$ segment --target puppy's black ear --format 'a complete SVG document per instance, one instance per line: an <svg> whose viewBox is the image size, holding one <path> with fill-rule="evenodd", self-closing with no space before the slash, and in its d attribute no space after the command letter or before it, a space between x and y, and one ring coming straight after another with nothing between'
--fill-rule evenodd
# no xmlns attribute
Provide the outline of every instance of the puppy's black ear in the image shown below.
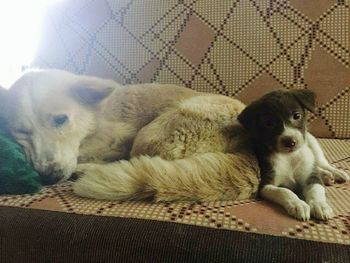
<svg viewBox="0 0 350 263"><path fill-rule="evenodd" d="M250 131L254 131L256 127L257 119L257 105L254 103L253 103L249 105L238 115L237 119L243 126L243 127Z"/></svg>
<svg viewBox="0 0 350 263"><path fill-rule="evenodd" d="M291 93L298 101L302 106L312 112L314 112L316 104L316 95L313 91L304 89L303 90L299 89L300 90L295 89L297 90L292 90L290 91Z"/></svg>
<svg viewBox="0 0 350 263"><path fill-rule="evenodd" d="M78 86L74 86L76 87L72 87L70 91L73 97L78 101L83 104L90 105L94 105L98 103L104 99L112 92L113 88L111 87L98 87Z"/></svg>

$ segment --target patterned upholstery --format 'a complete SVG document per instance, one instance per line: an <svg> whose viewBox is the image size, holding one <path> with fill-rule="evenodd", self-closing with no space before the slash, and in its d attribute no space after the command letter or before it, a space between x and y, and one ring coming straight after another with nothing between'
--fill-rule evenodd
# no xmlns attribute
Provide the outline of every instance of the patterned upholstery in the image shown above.
<svg viewBox="0 0 350 263"><path fill-rule="evenodd" d="M123 84L149 82L174 83L187 86L199 91L218 93L238 98L247 103L267 92L277 88L287 88L311 89L318 93L318 107L316 113L309 116L313 133L321 137L340 138L344 140L322 139L321 143L329 160L337 167L350 173L350 140L344 138L350 138L350 40L349 35L350 0L320 0L316 1L296 0L234 0L228 1L194 0L65 0L57 3L47 14L43 37L33 66L59 68L82 74L90 74L114 79ZM45 188L37 194L17 196L0 196L0 207L22 207L29 211L47 210L58 211L57 216L70 213L99 216L100 221L106 217L133 218L166 222L173 222L206 228L223 229L248 235L253 239L260 240L251 233L256 233L286 237L285 240L303 239L321 242L350 245L350 183L327 187L327 195L336 216L327 222L315 220L301 222L289 217L283 209L266 201L254 200L201 203L177 203L121 202L91 200L78 197L72 193L71 182ZM99 230L86 228L83 233L93 233L94 238ZM285 253L293 255L297 252L288 250L289 245L283 245ZM307 256L313 257L324 251L315 250ZM130 239L145 239L147 235ZM156 231L151 237L159 238ZM268 250L277 250L273 245ZM245 249L251 253L252 247ZM202 251L196 242L197 250ZM192 245L190 253L195 251Z"/></svg>
<svg viewBox="0 0 350 263"><path fill-rule="evenodd" d="M242 231L249 233L256 233L325 242L350 245L350 212L349 208L350 198L350 183L335 185L327 188L327 195L336 216L327 222L312 220L305 222L298 221L288 216L282 208L269 202L261 200L227 201L200 203L180 202L155 204L148 202L120 202L93 200L79 197L73 194L70 183L44 188L40 193L33 195L11 196L0 196L0 206L7 206L22 207L32 209L39 209L87 215L121 217L134 218L167 222L172 222L219 229ZM321 143L325 150L328 158L334 165L350 173L350 140L321 139Z"/></svg>
<svg viewBox="0 0 350 263"><path fill-rule="evenodd" d="M268 91L278 88L304 88L314 90L318 95L318 107L316 113L310 117L311 129L316 136L344 138L350 137L350 36L349 32L350 0L323 0L315 1L293 0L245 0L223 1L195 0L89 0L61 1L48 12L42 41L33 65L37 67L52 67L64 69L79 73L91 74L114 79L122 83L156 82L176 83L201 91L219 93L238 98L247 103Z"/></svg>

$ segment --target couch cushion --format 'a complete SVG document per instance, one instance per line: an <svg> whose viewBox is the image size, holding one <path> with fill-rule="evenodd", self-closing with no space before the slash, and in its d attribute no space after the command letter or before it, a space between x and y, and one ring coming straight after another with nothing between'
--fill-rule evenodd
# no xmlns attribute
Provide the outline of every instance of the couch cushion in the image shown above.
<svg viewBox="0 0 350 263"><path fill-rule="evenodd" d="M87 215L132 218L186 224L210 228L221 229L250 233L265 234L284 237L350 245L350 183L335 185L327 188L327 195L336 215L335 217L327 222L312 220L305 222L298 221L288 216L284 210L278 206L262 200L255 200L191 203L187 202L161 203L156 204L148 202L124 202L93 200L78 197L72 193L71 182L47 187L37 194L16 196L0 196L0 206L20 207L32 210L36 209L58 211L64 213L73 213ZM328 159L336 166L350 172L350 140L322 139L321 143L326 152Z"/></svg>
<svg viewBox="0 0 350 263"><path fill-rule="evenodd" d="M200 91L218 93L239 98L246 103L269 91L278 88L305 88L314 90L318 96L318 106L315 115L310 116L311 130L318 136L344 138L350 138L350 76L349 5L342 1L307 1L303 0L269 1L217 1L208 0L194 1L161 0L143 1L105 1L93 0L88 3L84 0L61 1L48 14L43 37L33 66L61 68L79 73L91 74L114 79L122 83L152 82L175 83L187 86Z"/></svg>
<svg viewBox="0 0 350 263"><path fill-rule="evenodd" d="M276 262L291 263L300 262L317 263L321 262L346 263L350 261L350 246L344 245L293 239L236 231L220 230L189 225L149 220L103 216L103 217L55 212L49 211L0 206L0 262L9 263L24 262L28 263L55 262L139 262L193 262L247 263Z"/></svg>

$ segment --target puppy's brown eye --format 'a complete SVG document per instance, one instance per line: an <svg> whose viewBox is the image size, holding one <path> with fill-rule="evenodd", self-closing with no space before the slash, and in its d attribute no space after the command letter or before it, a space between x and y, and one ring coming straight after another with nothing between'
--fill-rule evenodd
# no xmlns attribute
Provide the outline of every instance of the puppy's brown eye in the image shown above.
<svg viewBox="0 0 350 263"><path fill-rule="evenodd" d="M301 113L297 112L294 112L293 115L293 119L296 120L300 120L302 116Z"/></svg>

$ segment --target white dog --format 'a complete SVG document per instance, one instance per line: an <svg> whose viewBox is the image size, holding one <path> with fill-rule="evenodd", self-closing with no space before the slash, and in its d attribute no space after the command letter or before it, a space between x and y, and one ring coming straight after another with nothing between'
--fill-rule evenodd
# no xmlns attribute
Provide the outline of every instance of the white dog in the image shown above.
<svg viewBox="0 0 350 263"><path fill-rule="evenodd" d="M189 89L172 85L148 84L122 86L110 80L76 75L58 70L42 70L25 73L8 91L3 91L0 97L2 108L1 113L7 121L11 133L24 148L27 156L46 184L52 184L69 178L74 171L84 175L73 188L78 195L103 199L139 199L147 197L154 197L158 200L198 200L243 199L256 195L259 182L259 171L256 160L248 154L238 154L239 148L244 152L245 147L241 147L235 136L242 130L239 124L232 125L244 106L241 102L221 95L199 93ZM129 161L113 162L135 156Z"/></svg>

